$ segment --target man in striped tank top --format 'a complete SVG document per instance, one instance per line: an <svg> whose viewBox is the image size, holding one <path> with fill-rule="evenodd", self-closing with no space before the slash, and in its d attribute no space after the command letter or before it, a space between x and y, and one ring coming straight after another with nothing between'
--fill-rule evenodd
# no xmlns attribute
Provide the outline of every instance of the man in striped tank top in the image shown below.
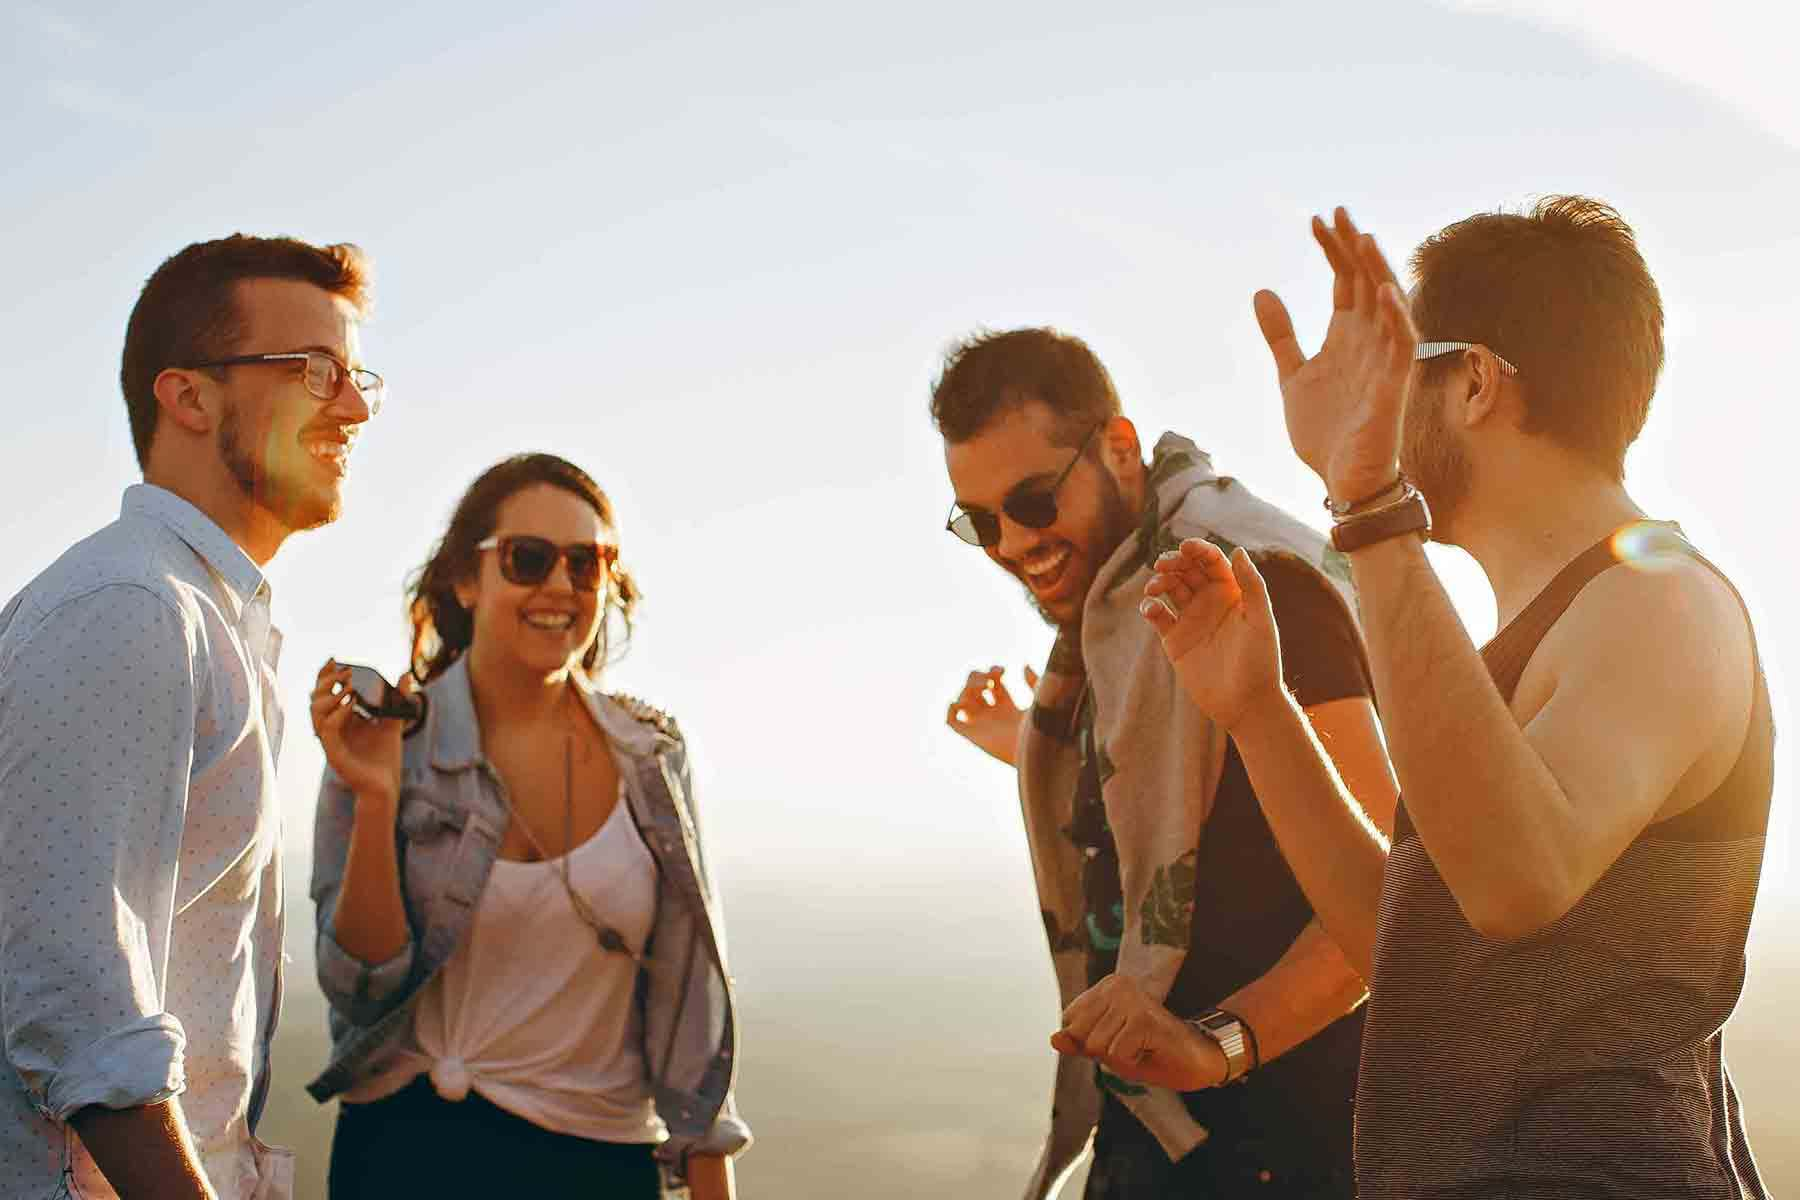
<svg viewBox="0 0 1800 1200"><path fill-rule="evenodd" d="M1642 427L1662 359L1662 304L1627 224L1602 202L1552 196L1526 214L1479 214L1433 235L1412 256L1417 288L1403 297L1377 247L1341 210L1313 230L1334 271L1334 310L1322 351L1306 359L1280 300L1261 292L1255 309L1279 370L1290 440L1327 486L1336 544L1350 559L1390 754L1404 794L1391 845L1368 825L1281 685L1279 640L1255 566L1193 540L1160 559L1143 606L1191 700L1231 732L1285 856L1324 924L1371 984L1356 1110L1356 1174L1362 1197L1765 1197L1721 1050L1721 1030L1741 991L1772 788L1772 717L1754 636L1736 590L1671 524L1647 520L1623 487L1624 453ZM1481 651L1472 645L1422 549L1426 537L1463 547L1483 566L1497 595L1501 632ZM1115 993L1071 1008L1070 1022L1149 1021L1147 1000ZM1150 1044L1146 1062L1174 1058L1180 1048Z"/></svg>

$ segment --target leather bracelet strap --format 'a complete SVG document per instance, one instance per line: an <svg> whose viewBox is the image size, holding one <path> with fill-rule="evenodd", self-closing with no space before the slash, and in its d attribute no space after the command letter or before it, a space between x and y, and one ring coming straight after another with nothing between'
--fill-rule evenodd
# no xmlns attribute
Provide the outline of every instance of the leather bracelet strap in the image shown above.
<svg viewBox="0 0 1800 1200"><path fill-rule="evenodd" d="M1415 533L1427 538L1431 530L1431 515L1423 495L1408 482L1400 500L1368 512L1345 517L1335 524L1331 532L1331 543L1338 552L1346 554L1392 538Z"/></svg>
<svg viewBox="0 0 1800 1200"><path fill-rule="evenodd" d="M1395 479L1376 491L1358 499L1342 503L1334 501L1328 494L1323 503L1324 507L1336 519L1357 514L1379 501L1397 493L1402 494L1411 481L1404 472L1400 471L1396 475Z"/></svg>

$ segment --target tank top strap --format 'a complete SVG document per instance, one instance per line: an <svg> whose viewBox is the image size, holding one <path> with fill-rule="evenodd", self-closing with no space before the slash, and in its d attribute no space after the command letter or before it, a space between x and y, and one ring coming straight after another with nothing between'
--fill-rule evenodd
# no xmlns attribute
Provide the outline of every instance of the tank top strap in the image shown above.
<svg viewBox="0 0 1800 1200"><path fill-rule="evenodd" d="M1510 702L1528 663L1549 632L1587 585L1612 566L1658 551L1676 550L1699 558L1698 552L1688 543L1676 523L1645 520L1631 523L1602 539L1567 564L1512 622L1495 635L1480 652L1501 697Z"/></svg>

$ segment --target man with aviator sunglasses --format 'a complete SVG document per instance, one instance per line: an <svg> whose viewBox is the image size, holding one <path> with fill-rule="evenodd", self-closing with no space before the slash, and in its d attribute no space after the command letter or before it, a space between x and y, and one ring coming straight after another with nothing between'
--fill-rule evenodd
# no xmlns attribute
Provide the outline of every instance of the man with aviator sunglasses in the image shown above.
<svg viewBox="0 0 1800 1200"><path fill-rule="evenodd" d="M382 401L381 377L355 364L368 297L368 265L356 247L239 235L186 247L151 274L129 318L120 377L144 482L126 489L118 520L71 548L0 611L0 1025L5 1031L0 1103L0 1197L284 1198L292 1192L292 1157L257 1140L281 989L282 837L273 781L284 728L274 680L282 637L272 624L265 567L289 535L336 519L353 439Z"/></svg>
<svg viewBox="0 0 1800 1200"><path fill-rule="evenodd" d="M1136 607L1156 556L1190 535L1248 548L1270 574L1292 686L1375 821L1390 821L1395 799L1381 753L1362 653L1341 570L1317 533L1252 496L1185 438L1164 434L1148 463L1103 366L1081 340L1046 328L974 336L951 350L931 396L956 502L946 527L1018 580L1057 638L1026 713L1014 709L998 669L973 673L947 713L950 728L1017 769L1039 900L1063 1003L1117 975L1165 1000L1181 1061L1147 1063L1123 1029L1092 1030L1102 1070L1071 1053L1058 1062L1051 1130L1026 1197L1054 1196L1097 1128L1086 1196L1108 1200L1174 1195L1349 1196L1351 1099L1360 1040L1361 981L1320 927L1278 852L1233 746L1185 696ZM1186 1094L1128 1082L1103 1067L1109 1056L1130 1060L1136 1078L1210 1079L1217 1085Z"/></svg>

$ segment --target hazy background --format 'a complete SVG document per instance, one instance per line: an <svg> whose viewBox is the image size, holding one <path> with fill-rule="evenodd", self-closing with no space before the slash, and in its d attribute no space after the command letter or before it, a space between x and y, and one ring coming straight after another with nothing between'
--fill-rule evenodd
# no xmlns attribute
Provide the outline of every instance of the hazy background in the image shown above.
<svg viewBox="0 0 1800 1200"><path fill-rule="evenodd" d="M940 529L951 497L924 401L944 345L976 327L1054 322L1091 340L1146 437L1181 429L1270 499L1317 519L1319 487L1289 452L1249 295L1277 287L1314 346L1330 304L1307 216L1345 202L1396 256L1450 219L1562 190L1605 196L1634 223L1668 305L1668 368L1630 475L1641 503L1682 523L1741 583L1756 612L1783 722L1796 672L1793 472L1800 120L1786 7L1738 2L1664 16L1642 4L1463 3L954 5L900 5L424 5L10 5L0 20L0 331L1 597L113 514L136 469L115 377L125 317L148 272L184 243L237 230L361 242L378 265L378 311L363 344L393 392L356 451L341 524L291 541L272 568L291 731L281 767L290 846L292 982L268 1138L302 1147L304 1195L318 1195L331 1116L300 1091L325 1054L305 892L319 753L303 722L307 682L328 653L398 672L405 658L399 593L472 476L503 453L550 448L588 467L619 501L624 553L648 593L636 646L610 679L675 711L696 745L699 799L726 896L745 1032L739 1098L759 1137L739 1173L746 1196L1009 1196L1022 1185L1046 1117L1055 1006L1009 774L943 729L942 712L969 667L1040 661L1050 640L1008 579ZM1746 997L1728 1040L1760 1158L1776 1192L1800 1188L1791 1013L1800 982L1800 911L1789 740ZM1441 557L1473 634L1492 632L1492 599L1465 559Z"/></svg>

